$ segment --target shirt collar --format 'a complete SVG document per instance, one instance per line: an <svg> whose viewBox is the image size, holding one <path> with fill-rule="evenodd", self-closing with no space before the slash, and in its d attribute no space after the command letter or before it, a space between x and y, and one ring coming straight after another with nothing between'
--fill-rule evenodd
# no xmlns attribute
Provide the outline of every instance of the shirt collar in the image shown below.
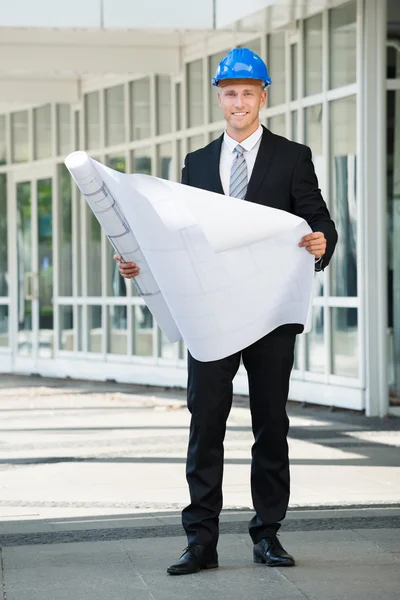
<svg viewBox="0 0 400 600"><path fill-rule="evenodd" d="M261 125L259 125L258 129L252 134L240 143L240 144L246 151L250 151L254 148L261 138L263 133L263 129ZM224 141L228 148L230 152L233 152L236 147L239 143L228 135L225 130L224 137Z"/></svg>

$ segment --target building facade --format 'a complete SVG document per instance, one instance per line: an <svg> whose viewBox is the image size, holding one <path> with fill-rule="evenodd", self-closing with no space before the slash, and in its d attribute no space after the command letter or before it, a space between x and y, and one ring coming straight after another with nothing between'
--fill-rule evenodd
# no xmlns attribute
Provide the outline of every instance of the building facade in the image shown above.
<svg viewBox="0 0 400 600"><path fill-rule="evenodd" d="M35 373L65 377L103 379L168 386L186 386L186 361L184 344L169 344L130 282L121 278L112 257L113 251L85 202L81 199L62 161L73 150L84 149L94 158L122 172L143 173L178 181L185 155L220 136L224 128L215 90L209 83L221 58L234 46L248 46L266 60L273 82L266 107L261 114L262 123L274 132L311 146L319 183L339 232L339 242L329 269L316 276L312 331L298 337L290 397L296 400L365 411L370 415L400 414L400 3L396 0L318 0L288 3L253 0L244 9L234 5L236 22L229 21L224 3L207 6L210 26L179 38L179 64L168 71L166 55L160 57L160 70L113 69L106 73L81 75L75 98L60 89L65 84L54 75L51 89L60 91L56 102L49 90L49 101L34 102L35 92L17 100L10 97L0 107L0 372ZM234 388L239 393L247 393L246 373L239 371ZM131 49L120 33L121 62ZM107 35L102 46L112 54L113 45ZM158 44L156 33L146 44Z"/></svg>

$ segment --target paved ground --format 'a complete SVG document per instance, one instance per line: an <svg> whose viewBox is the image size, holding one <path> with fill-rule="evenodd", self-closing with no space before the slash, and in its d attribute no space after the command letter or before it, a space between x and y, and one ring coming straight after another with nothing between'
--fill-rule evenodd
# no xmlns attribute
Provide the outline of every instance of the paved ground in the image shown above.
<svg viewBox="0 0 400 600"><path fill-rule="evenodd" d="M184 471L189 422L182 391L107 384L0 376L1 435L0 440L0 538L3 596L6 600L128 599L183 600L266 597L272 600L313 599L395 600L400 596L400 420L368 419L360 415L291 405L290 447L292 467L292 502L280 539L299 563L295 569L271 569L251 563L251 543L245 529L250 515L249 472L252 437L246 399L237 398L228 423L224 485L225 509L221 520L220 569L175 579L166 575L165 568L176 559L184 546L179 511L188 501Z"/></svg>

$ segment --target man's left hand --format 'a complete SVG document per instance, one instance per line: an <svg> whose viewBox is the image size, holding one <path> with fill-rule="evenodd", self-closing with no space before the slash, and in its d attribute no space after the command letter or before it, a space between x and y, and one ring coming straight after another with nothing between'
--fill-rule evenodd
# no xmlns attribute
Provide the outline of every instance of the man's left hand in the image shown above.
<svg viewBox="0 0 400 600"><path fill-rule="evenodd" d="M305 247L308 252L313 255L318 259L325 255L327 242L324 233L320 232L314 232L303 237L299 245L301 247Z"/></svg>

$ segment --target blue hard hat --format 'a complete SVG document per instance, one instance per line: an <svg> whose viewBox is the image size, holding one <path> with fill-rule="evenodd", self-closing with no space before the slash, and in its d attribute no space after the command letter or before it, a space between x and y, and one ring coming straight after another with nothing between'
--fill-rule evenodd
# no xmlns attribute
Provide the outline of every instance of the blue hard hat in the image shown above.
<svg viewBox="0 0 400 600"><path fill-rule="evenodd" d="M269 87L272 81L269 75L267 66L261 58L251 50L247 48L234 48L222 59L217 68L215 76L212 80L213 86L218 86L220 81L228 79L248 79L261 80L265 88Z"/></svg>

